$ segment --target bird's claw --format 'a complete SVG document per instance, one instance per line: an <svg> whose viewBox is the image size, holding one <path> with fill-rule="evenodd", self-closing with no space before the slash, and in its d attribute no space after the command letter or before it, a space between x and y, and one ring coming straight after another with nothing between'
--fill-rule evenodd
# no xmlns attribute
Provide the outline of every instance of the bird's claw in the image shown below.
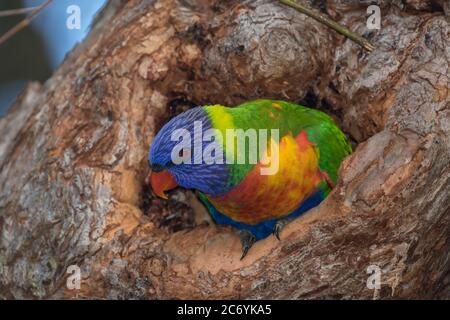
<svg viewBox="0 0 450 320"><path fill-rule="evenodd" d="M273 230L273 234L279 241L281 240L280 237L280 233L283 227L282 225L281 225L277 222L274 227Z"/></svg>
<svg viewBox="0 0 450 320"><path fill-rule="evenodd" d="M280 234L283 229L288 223L292 221L292 219L282 219L278 221L277 221L273 229L273 234L280 242Z"/></svg>
<svg viewBox="0 0 450 320"><path fill-rule="evenodd" d="M256 241L256 237L250 231L244 230L240 230L238 233L238 235L241 241L242 247L242 255L240 259L241 260L246 256L249 250L253 245Z"/></svg>

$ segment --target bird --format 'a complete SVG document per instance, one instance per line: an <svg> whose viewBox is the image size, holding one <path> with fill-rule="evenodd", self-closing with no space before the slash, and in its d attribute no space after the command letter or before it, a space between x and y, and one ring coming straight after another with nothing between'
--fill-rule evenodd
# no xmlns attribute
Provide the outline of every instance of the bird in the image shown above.
<svg viewBox="0 0 450 320"><path fill-rule="evenodd" d="M148 161L150 168L149 183L155 195L167 199L165 192L178 186L194 190L211 215L215 223L233 226L241 241L242 247L241 261L255 242L273 235L280 241L280 231L292 220L321 203L337 183L339 166L344 158L352 153L352 149L348 139L331 117L322 111L282 100L260 99L246 102L232 108L217 104L194 107L170 119L155 136L149 148Z"/></svg>

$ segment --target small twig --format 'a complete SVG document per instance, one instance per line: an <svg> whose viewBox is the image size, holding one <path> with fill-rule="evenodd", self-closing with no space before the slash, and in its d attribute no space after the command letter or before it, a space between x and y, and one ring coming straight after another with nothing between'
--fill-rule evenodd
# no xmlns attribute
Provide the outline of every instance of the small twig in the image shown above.
<svg viewBox="0 0 450 320"><path fill-rule="evenodd" d="M280 2L295 9L324 24L333 29L339 33L347 37L361 46L370 52L374 49L374 46L366 39L358 34L351 31L347 28L339 24L323 14L317 12L310 8L291 0L280 0Z"/></svg>
<svg viewBox="0 0 450 320"><path fill-rule="evenodd" d="M37 7L29 7L27 8L22 8L18 9L6 10L0 11L0 17L5 17L12 16L16 15L27 14L27 13L37 9Z"/></svg>
<svg viewBox="0 0 450 320"><path fill-rule="evenodd" d="M0 45L4 43L6 41L11 37L24 28L29 25L32 20L43 10L52 2L52 0L48 0L42 4L35 9L35 10L30 13L30 15L25 18L13 27L0 37Z"/></svg>

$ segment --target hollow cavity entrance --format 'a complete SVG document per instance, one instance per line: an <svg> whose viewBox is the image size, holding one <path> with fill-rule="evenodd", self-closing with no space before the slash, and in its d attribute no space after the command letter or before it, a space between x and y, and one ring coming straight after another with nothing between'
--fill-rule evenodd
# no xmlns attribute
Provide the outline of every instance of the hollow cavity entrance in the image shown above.
<svg viewBox="0 0 450 320"><path fill-rule="evenodd" d="M198 199L193 191L184 189L179 187L166 193L168 197L167 200L158 198L152 191L148 183L145 183L142 189L140 208L145 216L152 222L161 229L171 233L177 232L183 230L190 230L201 224L212 223L211 218L203 205ZM341 129L347 136L354 151L359 143L349 133L343 124L345 116L343 109L338 106L331 105L326 99L321 99L311 90L307 92L304 98L293 102L325 112L333 118ZM163 127L165 123L175 116L192 108L205 104L193 101L184 96L177 96L167 103L167 110L163 116L158 120L156 127L158 132ZM283 99L281 96L273 99Z"/></svg>

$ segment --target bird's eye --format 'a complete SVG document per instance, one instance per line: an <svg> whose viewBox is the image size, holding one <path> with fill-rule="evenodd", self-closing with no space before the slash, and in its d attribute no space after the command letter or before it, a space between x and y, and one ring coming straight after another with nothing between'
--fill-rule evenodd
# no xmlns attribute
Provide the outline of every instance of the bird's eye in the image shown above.
<svg viewBox="0 0 450 320"><path fill-rule="evenodd" d="M182 158L184 154L184 149L181 149L179 152L179 157Z"/></svg>

